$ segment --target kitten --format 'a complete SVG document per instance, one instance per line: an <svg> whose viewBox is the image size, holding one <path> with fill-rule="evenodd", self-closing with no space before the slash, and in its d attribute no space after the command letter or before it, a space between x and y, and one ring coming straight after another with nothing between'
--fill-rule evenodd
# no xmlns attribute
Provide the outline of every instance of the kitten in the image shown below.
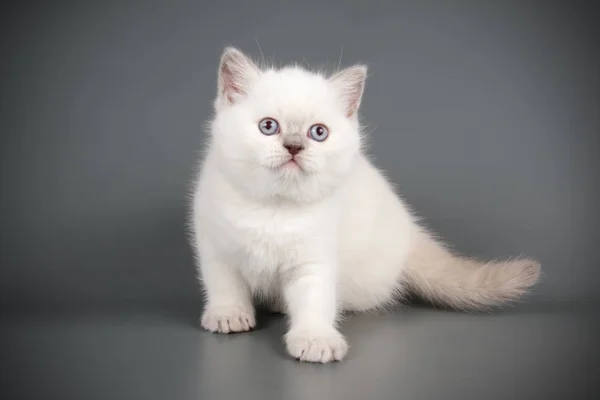
<svg viewBox="0 0 600 400"><path fill-rule="evenodd" d="M211 121L209 142L195 184L192 215L193 244L207 299L200 324L208 331L225 333L247 331L255 327L253 300L262 300L274 310L285 312L289 319L289 329L283 338L291 357L304 361L325 363L343 359L349 346L335 326L341 312L376 310L391 304L410 291L434 303L464 310L484 309L517 299L539 280L540 264L530 259L483 263L454 255L420 225L384 176L365 156L358 114L368 68L357 64L328 77L292 66L279 69L262 69L237 49L228 47L222 55L218 73L218 93L214 102L214 116Z"/></svg>

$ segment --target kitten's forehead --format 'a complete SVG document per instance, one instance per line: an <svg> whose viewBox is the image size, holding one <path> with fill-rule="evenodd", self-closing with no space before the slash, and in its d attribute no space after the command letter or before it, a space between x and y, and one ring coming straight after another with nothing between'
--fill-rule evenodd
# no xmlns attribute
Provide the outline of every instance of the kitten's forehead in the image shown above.
<svg viewBox="0 0 600 400"><path fill-rule="evenodd" d="M309 72L298 67L288 67L278 70L271 70L264 72L254 87L252 93L252 99L261 109L272 110L293 119L303 119L323 112L334 107L336 102L336 98L331 87L325 77L319 74Z"/></svg>

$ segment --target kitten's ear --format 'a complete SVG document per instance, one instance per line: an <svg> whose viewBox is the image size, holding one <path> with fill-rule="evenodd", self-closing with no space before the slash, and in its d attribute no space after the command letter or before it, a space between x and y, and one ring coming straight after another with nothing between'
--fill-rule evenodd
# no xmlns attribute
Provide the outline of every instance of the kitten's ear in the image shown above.
<svg viewBox="0 0 600 400"><path fill-rule="evenodd" d="M356 114L360 106L361 100L364 90L367 73L367 66L363 65L354 65L336 73L328 79L334 86L345 103L347 117L351 117Z"/></svg>
<svg viewBox="0 0 600 400"><path fill-rule="evenodd" d="M219 99L224 101L228 104L234 104L241 98L247 94L251 82L259 76L260 71L253 61L240 51L232 47L227 47L224 51L221 57L218 76L218 95Z"/></svg>

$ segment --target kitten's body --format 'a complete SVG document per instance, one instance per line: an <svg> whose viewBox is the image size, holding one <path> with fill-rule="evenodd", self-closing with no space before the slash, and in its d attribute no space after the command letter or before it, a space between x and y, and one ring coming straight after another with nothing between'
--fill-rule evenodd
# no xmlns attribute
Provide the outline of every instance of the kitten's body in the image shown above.
<svg viewBox="0 0 600 400"><path fill-rule="evenodd" d="M229 332L250 330L254 325L253 298L263 299L274 309L287 312L291 325L285 339L289 353L305 361L326 362L342 359L348 349L345 340L334 327L340 311L364 311L383 307L398 299L409 289L433 301L463 309L483 308L515 299L537 280L540 266L534 261L524 260L484 265L454 256L422 229L385 178L363 154L361 134L356 114L360 103L366 69L355 67L329 78L294 68L262 72L238 51L229 48L222 58L215 118L211 127L212 136L198 179L194 199L193 226L201 276L206 289L207 303L201 324L210 331ZM257 131L256 124L263 117L276 117L282 126L278 135L266 136ZM326 123L331 134L323 143L312 140L304 134L313 123ZM285 147L290 143L303 147L292 163Z"/></svg>
<svg viewBox="0 0 600 400"><path fill-rule="evenodd" d="M207 190L200 190L196 199L199 235L202 231L208 240L222 245L221 251L229 258L228 262L237 266L255 295L266 300L280 300L275 281L285 269L319 256L316 249L335 256L334 264L339 265L337 281L337 301L341 309L352 311L376 308L390 302L401 285L401 275L404 268L410 242L416 234L412 218L379 173L361 154L356 161L357 167L339 192L324 200L311 204L298 205L285 200L251 201L236 192L218 170L212 170L209 162L204 170L205 177L199 186L208 185Z"/></svg>

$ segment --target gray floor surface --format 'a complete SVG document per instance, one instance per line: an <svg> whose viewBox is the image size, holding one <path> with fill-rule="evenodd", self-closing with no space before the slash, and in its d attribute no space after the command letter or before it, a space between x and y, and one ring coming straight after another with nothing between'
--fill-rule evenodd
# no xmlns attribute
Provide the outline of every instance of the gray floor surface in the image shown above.
<svg viewBox="0 0 600 400"><path fill-rule="evenodd" d="M2 328L3 361L10 361L3 375L3 389L15 399L44 398L50 399L123 400L186 399L471 399L596 399L600 370L594 349L600 329L591 308L580 305L562 307L530 303L492 314L469 315L417 306L383 315L350 315L341 327L352 347L344 362L327 365L304 364L288 358L281 341L284 328L283 317L275 315L261 315L257 330L251 333L231 335L216 335L201 331L192 316L115 315L65 316L19 319Z"/></svg>

